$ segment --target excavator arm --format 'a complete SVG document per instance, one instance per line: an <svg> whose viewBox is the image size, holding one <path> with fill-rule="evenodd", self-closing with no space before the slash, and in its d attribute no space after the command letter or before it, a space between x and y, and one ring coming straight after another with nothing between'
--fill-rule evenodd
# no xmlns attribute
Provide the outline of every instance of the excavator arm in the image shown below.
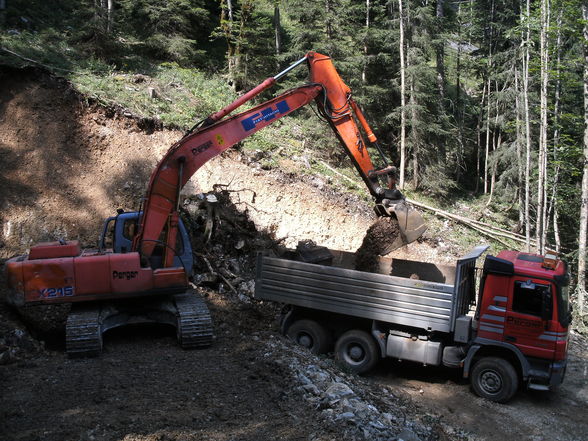
<svg viewBox="0 0 588 441"><path fill-rule="evenodd" d="M348 154L376 202L376 213L382 216L394 216L398 218L403 243L409 243L419 237L426 228L418 212L408 207L399 191L395 189L396 169L389 165L379 169L374 168L364 140L355 120L360 123L368 139L377 149L386 163L384 155L378 144L377 140L361 111L352 98L351 90L341 79L329 56L311 52L275 77L271 77L224 108L208 117L169 149L152 174L147 191L139 230L133 242L133 249L148 257L152 255L157 244L164 244L164 267L171 266L173 261L179 218L180 190L201 166L215 156L282 117L315 100L320 113L325 117ZM311 83L288 91L272 99L236 115L226 117L234 110L272 86L284 75L306 61L310 69ZM382 174L388 177L388 188L379 187L379 178Z"/></svg>

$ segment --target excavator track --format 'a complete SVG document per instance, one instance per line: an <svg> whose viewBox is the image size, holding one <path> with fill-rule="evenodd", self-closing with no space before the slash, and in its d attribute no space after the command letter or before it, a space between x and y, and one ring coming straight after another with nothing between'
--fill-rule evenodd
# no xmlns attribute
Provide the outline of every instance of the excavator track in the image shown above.
<svg viewBox="0 0 588 441"><path fill-rule="evenodd" d="M69 356L76 357L95 357L101 354L102 348L102 336L101 307L90 308L86 307L77 308L73 306L66 323L66 351Z"/></svg>
<svg viewBox="0 0 588 441"><path fill-rule="evenodd" d="M111 302L89 305L73 305L66 324L66 353L72 357L96 357L102 352L103 341L102 334L110 329L128 324L145 323L163 323L172 325L176 327L178 342L183 349L202 348L210 346L213 338L212 321L209 311L202 297L194 289L187 292L146 302Z"/></svg>
<svg viewBox="0 0 588 441"><path fill-rule="evenodd" d="M193 291L187 293L174 296L174 300L177 310L177 335L180 346L185 349L202 348L210 346L213 338L212 321L209 310L201 296L197 293Z"/></svg>

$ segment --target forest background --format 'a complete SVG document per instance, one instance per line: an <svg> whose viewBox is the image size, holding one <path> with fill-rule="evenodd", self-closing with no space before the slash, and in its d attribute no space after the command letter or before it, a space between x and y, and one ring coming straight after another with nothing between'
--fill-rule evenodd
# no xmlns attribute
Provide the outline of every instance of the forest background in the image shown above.
<svg viewBox="0 0 588 441"><path fill-rule="evenodd" d="M556 250L570 263L577 319L585 318L586 229L588 222L588 1L578 0L319 0L0 0L0 63L11 65L38 64L69 80L85 95L106 105L119 104L135 114L152 117L169 127L187 128L313 50L330 55L370 121L392 162L400 168L400 184L411 197L438 206L449 206L456 201L473 206L477 221L493 225L516 237L519 248L542 253ZM313 166L352 176L347 159L326 126L307 109L300 109L289 123L286 119L243 144L264 153L265 167L273 167L276 156L311 150ZM298 69L270 93L274 94L306 82L306 69Z"/></svg>

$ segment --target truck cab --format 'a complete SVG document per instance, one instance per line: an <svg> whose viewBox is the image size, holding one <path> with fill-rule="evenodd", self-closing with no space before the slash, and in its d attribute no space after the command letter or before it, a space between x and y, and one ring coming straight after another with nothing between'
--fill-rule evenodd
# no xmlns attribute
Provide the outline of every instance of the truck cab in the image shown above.
<svg viewBox="0 0 588 441"><path fill-rule="evenodd" d="M514 251L502 251L496 256L487 256L483 269L477 313L477 331L464 366L464 375L468 376L471 364L472 386L482 395L491 396L498 393L506 375L497 363L508 363L516 370L517 375L528 388L538 390L550 390L561 383L565 374L568 339L568 328L571 321L571 312L568 294L569 277L565 263L549 255L544 256ZM486 357L504 361L486 364L481 368L477 362Z"/></svg>
<svg viewBox="0 0 588 441"><path fill-rule="evenodd" d="M133 239L138 230L141 212L123 212L121 209L117 216L113 216L106 219L99 241L99 246L100 250L112 249L113 253L126 253L131 251ZM188 233L183 223L180 218L179 225L179 232L174 250L174 266L178 267L183 266L188 277L192 276L193 270L193 259L191 243ZM153 255L149 258L150 266L154 269L162 267L164 245L162 240L155 248Z"/></svg>

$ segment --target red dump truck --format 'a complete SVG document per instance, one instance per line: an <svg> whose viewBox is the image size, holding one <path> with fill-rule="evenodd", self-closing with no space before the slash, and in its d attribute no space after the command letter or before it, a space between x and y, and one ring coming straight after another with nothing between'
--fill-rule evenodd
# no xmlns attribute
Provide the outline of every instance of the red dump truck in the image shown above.
<svg viewBox="0 0 588 441"><path fill-rule="evenodd" d="M354 270L355 258L354 254L323 248L314 253L294 253L280 257L258 255L255 297L282 303L286 305L281 321L282 331L295 341L316 353L333 352L340 362L354 372L363 373L373 368L380 358L388 357L436 366L441 365L462 369L464 378L469 378L475 394L496 402L508 402L521 386L537 390L549 390L562 383L565 372L571 310L568 298L569 277L565 263L551 255L542 256L514 251L502 251L496 256L487 255L482 269L476 269L476 262L488 247L479 246L458 261L454 267L404 260L379 258L379 273Z"/></svg>

